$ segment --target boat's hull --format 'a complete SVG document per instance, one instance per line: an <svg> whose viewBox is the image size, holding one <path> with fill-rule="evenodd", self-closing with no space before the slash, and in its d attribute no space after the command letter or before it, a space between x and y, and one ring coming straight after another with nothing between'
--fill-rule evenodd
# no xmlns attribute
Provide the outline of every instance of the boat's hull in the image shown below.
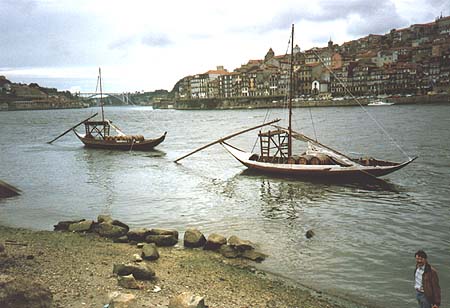
<svg viewBox="0 0 450 308"><path fill-rule="evenodd" d="M394 104L394 103L387 102L377 101L378 102L369 103L368 106L390 106Z"/></svg>
<svg viewBox="0 0 450 308"><path fill-rule="evenodd" d="M165 140L166 132L158 138L154 139L146 139L142 141L110 140L102 140L90 138L86 138L78 133L74 130L75 134L86 147L91 148L107 149L114 150L125 150L144 151L148 151L152 150L161 143Z"/></svg>
<svg viewBox="0 0 450 308"><path fill-rule="evenodd" d="M261 162L250 159L255 156L255 154L242 151L222 141L222 146L234 157L244 165L251 170L263 173L293 177L304 178L342 178L353 179L370 178L383 176L398 170L404 167L413 161L415 159L411 159L406 162L397 164L395 162L388 166L365 166L359 165L346 167L338 165L313 165L291 164L284 164Z"/></svg>
<svg viewBox="0 0 450 308"><path fill-rule="evenodd" d="M1 180L0 181L0 198L4 198L9 197L20 195L20 190L13 186Z"/></svg>

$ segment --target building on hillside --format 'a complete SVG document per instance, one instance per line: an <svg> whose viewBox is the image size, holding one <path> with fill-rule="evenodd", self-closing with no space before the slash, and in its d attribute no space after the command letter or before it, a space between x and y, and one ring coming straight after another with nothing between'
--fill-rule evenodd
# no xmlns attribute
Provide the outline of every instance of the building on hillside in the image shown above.
<svg viewBox="0 0 450 308"><path fill-rule="evenodd" d="M216 70L211 70L206 72L202 74L198 74L192 77L190 81L190 98L198 98L202 99L205 98L218 97L219 93L219 83L216 81L220 75L226 74L229 72L222 67L223 66L218 66Z"/></svg>
<svg viewBox="0 0 450 308"><path fill-rule="evenodd" d="M187 76L183 78L178 82L178 89L175 93L177 99L190 99L191 97L191 81L193 77L191 76Z"/></svg>
<svg viewBox="0 0 450 308"><path fill-rule="evenodd" d="M0 93L9 93L11 90L11 85L12 83L4 76L0 76Z"/></svg>
<svg viewBox="0 0 450 308"><path fill-rule="evenodd" d="M392 49L388 49L390 50L384 50L378 51L373 59L373 62L379 67L383 67L384 65L394 63L398 61L398 50Z"/></svg>
<svg viewBox="0 0 450 308"><path fill-rule="evenodd" d="M234 78L239 74L235 72L230 73L226 72L218 77L219 87L219 97L226 98L233 97L233 82Z"/></svg>
<svg viewBox="0 0 450 308"><path fill-rule="evenodd" d="M440 17L431 23L414 25L403 29L394 29L383 35L371 35L336 46L330 39L327 47L310 49L303 52L296 45L294 49L294 85L294 95L298 96L312 94L315 85L319 94L326 91L335 96L347 96L350 90L355 95L398 94L435 91L449 91L450 17ZM290 80L289 71L291 63L289 54L277 56L272 48L269 48L264 57L258 60L251 60L235 69L233 73L212 71L193 76L189 79L179 82L179 97L205 98L210 97L229 97L286 95Z"/></svg>

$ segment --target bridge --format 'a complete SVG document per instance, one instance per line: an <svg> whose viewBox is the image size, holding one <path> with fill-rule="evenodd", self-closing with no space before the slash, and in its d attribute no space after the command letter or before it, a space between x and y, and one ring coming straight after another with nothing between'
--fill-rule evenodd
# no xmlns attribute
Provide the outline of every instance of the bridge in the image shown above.
<svg viewBox="0 0 450 308"><path fill-rule="evenodd" d="M85 100L99 100L101 96L107 101L111 101L110 100L111 97L119 100L124 104L134 104L131 93L114 93L110 92L99 94L101 93L85 92L79 92L75 94L77 95L81 98Z"/></svg>

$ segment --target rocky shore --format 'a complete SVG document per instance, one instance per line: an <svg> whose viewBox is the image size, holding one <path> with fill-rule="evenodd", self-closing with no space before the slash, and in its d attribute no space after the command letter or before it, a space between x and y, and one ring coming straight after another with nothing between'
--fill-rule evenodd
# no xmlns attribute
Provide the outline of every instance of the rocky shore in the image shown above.
<svg viewBox="0 0 450 308"><path fill-rule="evenodd" d="M324 297L321 293L291 286L285 282L257 270L253 266L254 262L241 255L231 257L217 251L224 245L237 251L247 250L248 241L235 238L227 240L217 234L202 238L193 228L186 231L182 240L175 243L168 238L175 238L175 234L159 229L126 230L127 240L121 234L126 225L100 216L97 222L84 220L54 225L55 229L64 231L34 231L0 226L0 307L160 307L221 307L225 308L240 307L348 307ZM154 234L155 230L166 240L158 243ZM153 253L145 249L152 247L157 251L157 257L148 257ZM145 235L143 244L137 234Z"/></svg>

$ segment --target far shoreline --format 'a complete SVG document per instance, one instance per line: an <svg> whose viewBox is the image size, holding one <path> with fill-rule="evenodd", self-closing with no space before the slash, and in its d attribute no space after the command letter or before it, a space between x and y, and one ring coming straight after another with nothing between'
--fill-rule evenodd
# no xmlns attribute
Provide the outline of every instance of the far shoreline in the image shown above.
<svg viewBox="0 0 450 308"><path fill-rule="evenodd" d="M153 103L153 109L197 110L207 110L260 109L285 108L287 104L285 97L240 97L238 98L216 98L190 99L171 101L162 101ZM366 97L346 98L324 99L315 99L311 98L307 99L297 98L292 100L292 108L299 108L322 107L333 107L366 106L371 102L375 100L380 100L397 105L420 104L445 103L450 103L450 95L446 93L440 93L442 94L424 95L398 96L391 96L384 98L372 98Z"/></svg>
<svg viewBox="0 0 450 308"><path fill-rule="evenodd" d="M285 108L287 103L285 97L252 97L218 98L190 99L175 100L169 99L143 104L133 104L129 105L123 104L106 105L105 107L125 107L129 106L142 107L152 107L153 109L188 110L231 110L262 109ZM397 105L410 105L417 104L421 105L430 104L450 104L450 94L446 93L440 93L436 94L414 95L404 96L396 95L383 98L356 97L356 100L352 98L318 99L305 99L297 98L292 101L293 108L330 107L342 107L361 106L365 107L371 102L375 100L380 100ZM38 101L0 102L0 111L19 111L42 110L80 109L91 108L95 108L95 106L90 106L82 101L60 104Z"/></svg>

